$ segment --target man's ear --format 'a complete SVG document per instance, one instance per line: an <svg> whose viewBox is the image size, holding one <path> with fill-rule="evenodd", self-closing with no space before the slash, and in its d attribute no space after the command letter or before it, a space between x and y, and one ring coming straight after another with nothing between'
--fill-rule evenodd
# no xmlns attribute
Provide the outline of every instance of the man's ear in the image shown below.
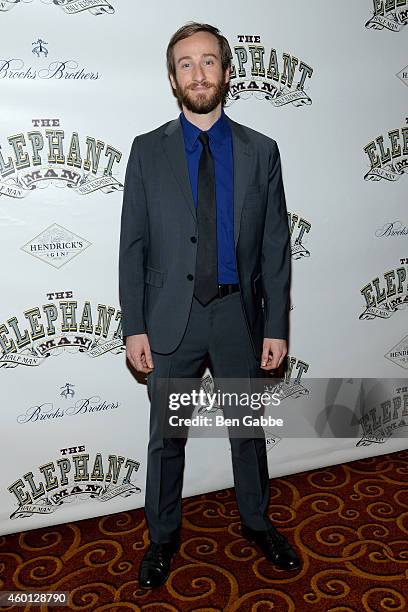
<svg viewBox="0 0 408 612"><path fill-rule="evenodd" d="M224 80L225 84L227 84L230 80L231 69L229 68L228 67L225 71Z"/></svg>
<svg viewBox="0 0 408 612"><path fill-rule="evenodd" d="M171 74L169 74L169 78L171 85L173 89L176 89L176 83L173 75Z"/></svg>

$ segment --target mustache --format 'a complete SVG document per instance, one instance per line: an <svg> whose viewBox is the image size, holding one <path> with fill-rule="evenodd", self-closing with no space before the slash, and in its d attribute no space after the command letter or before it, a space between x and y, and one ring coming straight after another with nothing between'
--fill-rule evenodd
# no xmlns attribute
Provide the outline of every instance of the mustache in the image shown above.
<svg viewBox="0 0 408 612"><path fill-rule="evenodd" d="M188 86L187 89L195 90L197 87L203 87L210 88L215 86L214 83L207 81L202 81L204 82L197 83L193 83Z"/></svg>

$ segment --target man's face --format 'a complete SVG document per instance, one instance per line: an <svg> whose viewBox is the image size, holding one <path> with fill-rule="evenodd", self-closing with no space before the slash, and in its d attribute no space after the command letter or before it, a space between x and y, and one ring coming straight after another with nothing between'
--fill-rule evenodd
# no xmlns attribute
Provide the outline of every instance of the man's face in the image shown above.
<svg viewBox="0 0 408 612"><path fill-rule="evenodd" d="M191 36L176 43L173 50L175 65L175 78L170 74L170 81L180 103L193 113L206 114L212 111L222 102L229 80L229 70L223 71L221 63L220 50L218 39L209 32L197 32Z"/></svg>

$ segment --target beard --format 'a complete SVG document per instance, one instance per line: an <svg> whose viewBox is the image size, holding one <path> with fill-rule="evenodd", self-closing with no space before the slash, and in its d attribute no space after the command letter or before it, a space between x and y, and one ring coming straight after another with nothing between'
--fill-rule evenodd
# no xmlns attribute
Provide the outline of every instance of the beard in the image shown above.
<svg viewBox="0 0 408 612"><path fill-rule="evenodd" d="M177 80L176 81L176 87L174 91L180 105L184 105L188 110L196 114L207 114L213 111L219 104L223 102L226 94L229 88L229 83L225 83L222 78L217 83L213 83L209 81L200 82L200 86L204 86L207 88L207 92L203 92L193 97L190 92L195 90L197 84L191 84L182 89Z"/></svg>

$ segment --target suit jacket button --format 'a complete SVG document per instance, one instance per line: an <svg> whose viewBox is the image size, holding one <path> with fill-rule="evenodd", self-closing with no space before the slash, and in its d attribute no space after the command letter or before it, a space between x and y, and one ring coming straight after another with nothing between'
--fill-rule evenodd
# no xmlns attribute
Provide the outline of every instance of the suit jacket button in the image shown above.
<svg viewBox="0 0 408 612"><path fill-rule="evenodd" d="M193 235L190 239L192 243L196 243L197 242L197 238L194 236Z"/></svg>
<svg viewBox="0 0 408 612"><path fill-rule="evenodd" d="M194 276L192 274L188 274L187 277L187 279L191 281L192 279L193 281Z"/></svg>

